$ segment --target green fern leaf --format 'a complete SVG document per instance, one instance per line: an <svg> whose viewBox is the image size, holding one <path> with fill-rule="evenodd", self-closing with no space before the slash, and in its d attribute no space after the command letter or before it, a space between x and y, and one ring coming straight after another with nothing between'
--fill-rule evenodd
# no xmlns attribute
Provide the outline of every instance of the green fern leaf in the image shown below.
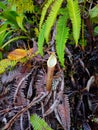
<svg viewBox="0 0 98 130"><path fill-rule="evenodd" d="M47 24L43 24L42 29L40 31L38 39L38 50L41 55L42 57L43 55L43 50L44 38L45 31L46 27L45 29L46 25Z"/></svg>
<svg viewBox="0 0 98 130"><path fill-rule="evenodd" d="M68 38L69 30L68 26L67 28L66 26L68 17L66 16L68 15L63 15L65 16L60 16L60 17L57 24L56 29L57 33L55 38L56 40L56 49L59 60L60 61L62 66L64 67L64 51L66 42Z"/></svg>
<svg viewBox="0 0 98 130"><path fill-rule="evenodd" d="M34 128L34 130L52 130L44 120L45 119L41 119L40 117L35 114L30 117L30 121L32 125Z"/></svg>
<svg viewBox="0 0 98 130"><path fill-rule="evenodd" d="M76 43L76 47L78 44L78 40L80 35L81 23L80 10L79 9L78 0L72 1L74 0L67 0L68 7L69 13L73 28L73 36Z"/></svg>
<svg viewBox="0 0 98 130"><path fill-rule="evenodd" d="M42 11L41 18L39 25L40 30L42 25L42 24L44 20L47 10L51 4L54 0L48 0L44 7Z"/></svg>
<svg viewBox="0 0 98 130"><path fill-rule="evenodd" d="M47 43L48 42L49 34L52 27L58 14L58 12L60 8L63 1L64 0L55 0L54 4L53 2L52 8L46 21L45 37Z"/></svg>

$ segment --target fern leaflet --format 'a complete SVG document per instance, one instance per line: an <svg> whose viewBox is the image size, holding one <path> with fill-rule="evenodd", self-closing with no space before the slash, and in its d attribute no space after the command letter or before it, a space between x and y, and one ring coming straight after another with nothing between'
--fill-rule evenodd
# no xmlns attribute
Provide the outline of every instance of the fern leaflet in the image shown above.
<svg viewBox="0 0 98 130"><path fill-rule="evenodd" d="M80 10L79 9L78 0L72 1L74 0L67 0L68 7L69 13L73 28L73 36L76 43L76 47L78 44L78 40L80 35L81 23Z"/></svg>
<svg viewBox="0 0 98 130"><path fill-rule="evenodd" d="M39 25L40 30L42 25L42 24L44 20L47 10L51 4L54 0L48 0L44 7L42 11L41 18Z"/></svg>
<svg viewBox="0 0 98 130"><path fill-rule="evenodd" d="M69 29L70 28L66 27L67 21L67 17L68 19L67 15L63 15L65 16L60 16L60 17L57 24L56 29L57 33L55 38L56 40L56 49L59 60L60 61L62 66L64 67L64 54L65 44L68 38L69 30Z"/></svg>
<svg viewBox="0 0 98 130"><path fill-rule="evenodd" d="M50 31L53 25L58 14L58 12L60 8L63 1L64 0L55 0L55 1L52 6L52 8L46 21L45 37L47 43L48 41L48 39Z"/></svg>
<svg viewBox="0 0 98 130"><path fill-rule="evenodd" d="M32 125L34 128L34 130L52 130L44 120L45 119L42 119L35 114L34 114L30 117L30 121Z"/></svg>
<svg viewBox="0 0 98 130"><path fill-rule="evenodd" d="M42 57L43 55L43 50L44 38L45 31L46 27L45 29L46 25L47 24L43 24L42 29L40 31L38 39L38 50L41 55Z"/></svg>

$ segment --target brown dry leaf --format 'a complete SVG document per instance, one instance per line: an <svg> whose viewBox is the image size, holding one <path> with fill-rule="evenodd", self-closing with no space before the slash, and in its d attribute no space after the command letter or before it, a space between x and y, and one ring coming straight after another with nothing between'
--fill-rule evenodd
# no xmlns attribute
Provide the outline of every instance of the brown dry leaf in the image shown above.
<svg viewBox="0 0 98 130"><path fill-rule="evenodd" d="M31 55L31 54L33 50L33 48L32 48L28 50L22 49L16 49L13 51L9 53L8 58L8 59L13 60L18 60L23 58L27 56L27 55Z"/></svg>
<svg viewBox="0 0 98 130"><path fill-rule="evenodd" d="M62 103L58 105L58 109L57 107L59 115L61 119L62 125L64 129L65 130L70 130L70 109L67 95L62 95Z"/></svg>

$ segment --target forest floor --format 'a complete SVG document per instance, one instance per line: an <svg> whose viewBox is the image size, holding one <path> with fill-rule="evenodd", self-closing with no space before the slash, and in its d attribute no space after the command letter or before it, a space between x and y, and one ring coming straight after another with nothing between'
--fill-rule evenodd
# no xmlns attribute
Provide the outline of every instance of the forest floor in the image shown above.
<svg viewBox="0 0 98 130"><path fill-rule="evenodd" d="M34 128L30 124L30 115L35 113L41 117L44 117L44 119L49 125L53 130L64 130L62 129L68 130L70 126L72 130L98 130L98 38L93 39L93 44L87 46L82 50L80 46L76 47L73 45L67 45L66 47L65 62L66 68L64 69L61 68L59 62L57 62L54 72L52 84L52 89L49 91L46 90L47 68L47 61L49 57L48 53L45 54L43 59L39 54L35 56L26 63L24 64L18 63L15 68L11 70L6 72L0 76L0 129L4 128L4 130L31 130Z"/></svg>

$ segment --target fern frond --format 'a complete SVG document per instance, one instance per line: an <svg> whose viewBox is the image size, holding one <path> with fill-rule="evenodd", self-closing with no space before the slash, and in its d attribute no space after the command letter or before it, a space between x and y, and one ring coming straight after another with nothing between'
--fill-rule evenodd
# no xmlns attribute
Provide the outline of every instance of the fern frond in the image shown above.
<svg viewBox="0 0 98 130"><path fill-rule="evenodd" d="M70 17L72 23L73 31L73 36L77 47L78 43L78 40L80 35L81 23L81 19L79 7L78 2L78 0L72 1L74 0L67 0L67 3Z"/></svg>
<svg viewBox="0 0 98 130"><path fill-rule="evenodd" d="M43 25L40 31L38 39L38 50L41 55L42 57L43 55L43 50L44 38L45 31L46 27L45 29L46 25L47 24L43 24Z"/></svg>
<svg viewBox="0 0 98 130"><path fill-rule="evenodd" d="M67 17L68 19L67 15L63 15L65 16L60 16L60 17L57 24L56 29L57 33L56 34L55 40L56 38L56 50L59 60L60 61L62 66L64 67L64 52L66 41L67 41L69 32L69 28L67 26L66 28L67 21Z"/></svg>
<svg viewBox="0 0 98 130"><path fill-rule="evenodd" d="M32 125L34 128L34 130L52 130L44 120L45 119L41 119L40 117L35 114L30 117L30 121Z"/></svg>
<svg viewBox="0 0 98 130"><path fill-rule="evenodd" d="M41 17L39 25L40 30L41 28L42 24L44 20L47 10L54 0L48 0L44 7L42 11Z"/></svg>
<svg viewBox="0 0 98 130"><path fill-rule="evenodd" d="M47 43L48 42L49 34L52 27L58 14L58 12L60 8L63 1L64 0L55 0L54 4L53 2L52 8L46 21L45 37Z"/></svg>

